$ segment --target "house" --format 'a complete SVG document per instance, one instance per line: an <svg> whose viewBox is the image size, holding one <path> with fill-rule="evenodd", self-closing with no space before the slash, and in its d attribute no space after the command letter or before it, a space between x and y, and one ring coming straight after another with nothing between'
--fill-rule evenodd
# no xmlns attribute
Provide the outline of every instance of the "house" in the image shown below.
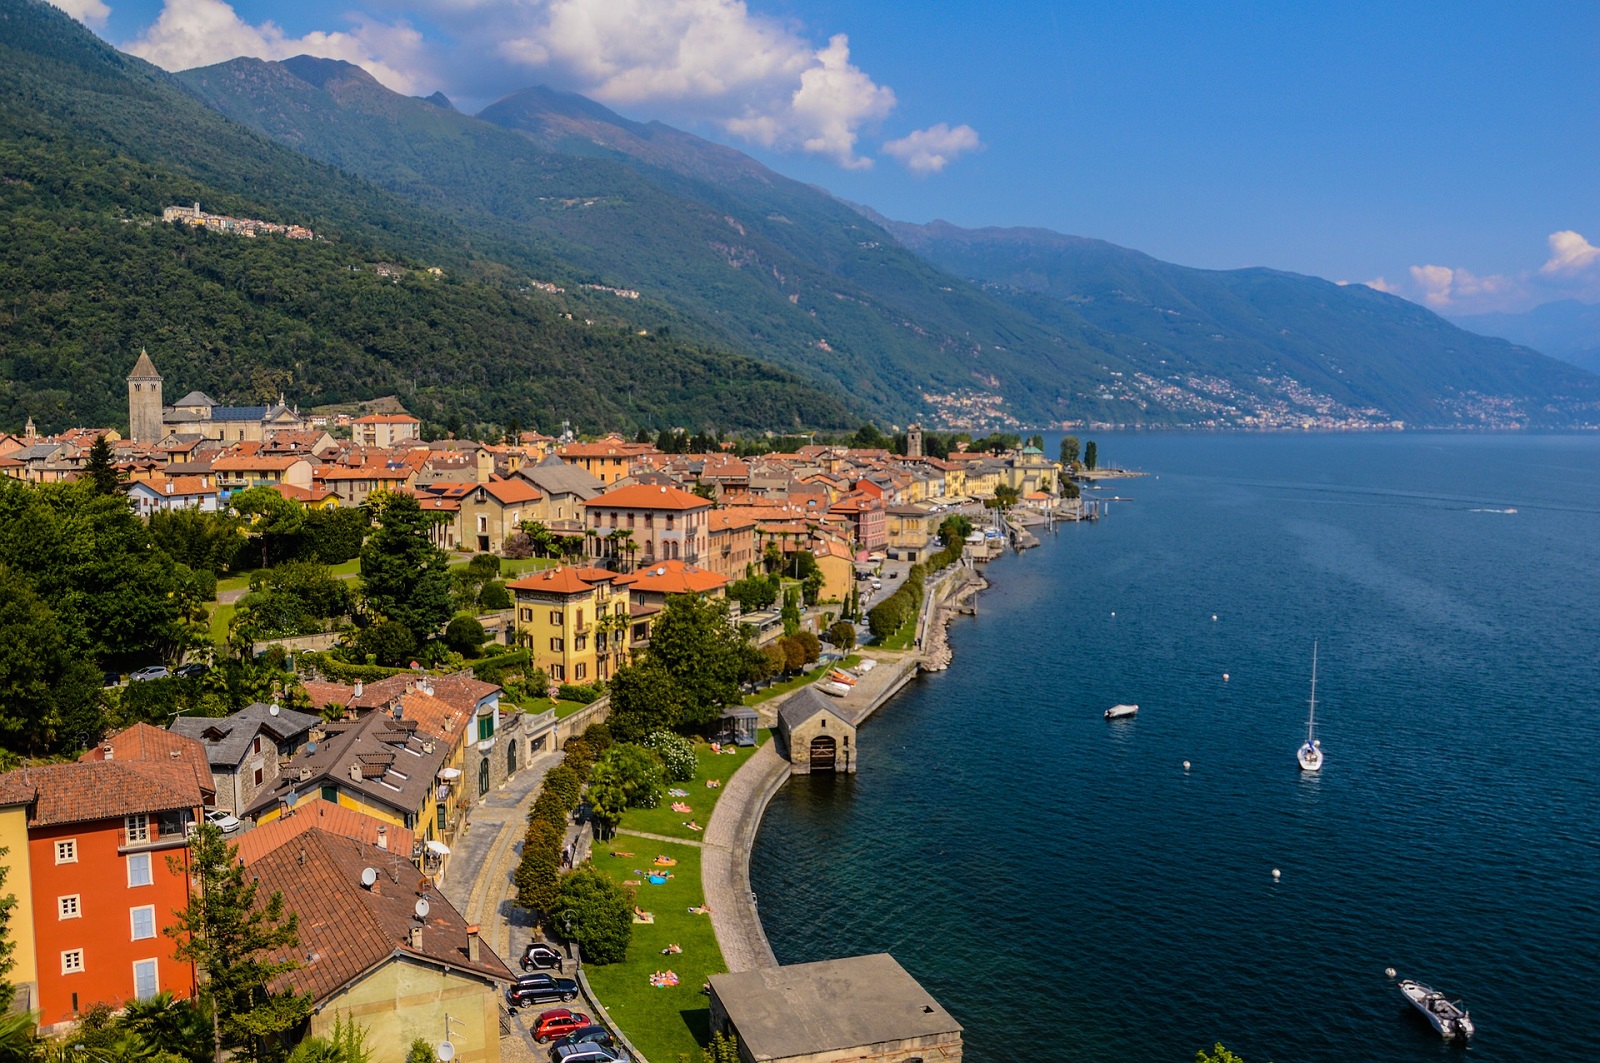
<svg viewBox="0 0 1600 1063"><path fill-rule="evenodd" d="M713 502L672 486L631 485L611 490L584 503L592 554L597 559L616 559L648 565L658 560L680 560L697 564L708 549L709 517Z"/></svg>
<svg viewBox="0 0 1600 1063"><path fill-rule="evenodd" d="M752 514L736 509L713 509L708 515L707 549L703 561L706 567L733 580L741 579L758 560L755 529L758 522Z"/></svg>
<svg viewBox="0 0 1600 1063"><path fill-rule="evenodd" d="M804 687L784 701L779 711L776 732L778 748L789 759L791 775L827 772L855 773L857 757L855 748L856 724L844 714L836 703L812 684Z"/></svg>
<svg viewBox="0 0 1600 1063"><path fill-rule="evenodd" d="M107 736L94 748L81 755L78 760L85 763L110 761L159 763L181 763L192 772L201 794L203 806L210 807L215 803L216 783L202 745L184 735L140 722Z"/></svg>
<svg viewBox="0 0 1600 1063"><path fill-rule="evenodd" d="M746 1063L831 1063L871 1059L875 1063L920 1063L924 1060L958 1063L962 1057L962 1026L886 952L869 955L711 975L709 986L711 1031L736 1036L740 1059Z"/></svg>
<svg viewBox="0 0 1600 1063"><path fill-rule="evenodd" d="M420 420L407 414L374 414L354 419L350 423L352 438L357 444L368 447L387 448L412 440L420 440Z"/></svg>
<svg viewBox="0 0 1600 1063"><path fill-rule="evenodd" d="M943 515L926 504L892 505L885 512L887 530L885 542L888 557L917 563L925 560L943 546L938 539L938 527Z"/></svg>
<svg viewBox="0 0 1600 1063"><path fill-rule="evenodd" d="M543 495L531 483L519 478L508 480L494 480L476 484L460 494L459 541L481 553L501 553L507 539L520 532L522 522L538 519Z"/></svg>
<svg viewBox="0 0 1600 1063"><path fill-rule="evenodd" d="M619 578L617 582L628 598L628 612L632 623L631 644L636 650L648 642L651 623L665 607L668 598L673 595L690 594L703 598L725 598L725 589L731 581L724 575L680 561L659 561L655 564Z"/></svg>
<svg viewBox="0 0 1600 1063"><path fill-rule="evenodd" d="M514 597L516 624L531 650L534 663L555 682L580 684L609 679L625 662L631 621L627 589L618 583L620 574L601 569L566 566L533 573L507 584Z"/></svg>
<svg viewBox="0 0 1600 1063"><path fill-rule="evenodd" d="M219 487L226 491L236 491L255 486L285 484L304 489L311 489L313 482L313 464L304 457L292 454L267 454L261 452L261 443L250 442L236 447L231 451L212 460L211 467Z"/></svg>
<svg viewBox="0 0 1600 1063"><path fill-rule="evenodd" d="M499 1063L501 988L513 980L512 972L442 894L397 853L313 826L252 857L246 866L264 896L281 892L286 908L299 914L299 967L281 976L271 988L305 994L311 998L310 1034L327 1037L340 1019L366 1027L371 1063L405 1063L409 1046L419 1038L433 1046L447 1040L454 1048L453 1059L467 1063Z"/></svg>
<svg viewBox="0 0 1600 1063"><path fill-rule="evenodd" d="M581 468L604 484L613 484L629 475L632 461L641 456L658 452L652 444L626 442L615 436L593 443L570 443L556 448L555 454L567 463Z"/></svg>
<svg viewBox="0 0 1600 1063"><path fill-rule="evenodd" d="M321 721L317 716L257 702L225 718L179 717L172 721L171 732L196 740L205 751L206 760L217 786L217 807L236 814L252 805L257 795L276 784L282 761L303 748L310 730Z"/></svg>
<svg viewBox="0 0 1600 1063"><path fill-rule="evenodd" d="M152 473L146 477L129 481L125 492L138 515L147 518L153 513L181 509L195 509L204 512L218 512L220 489L210 475L188 476L170 476L160 473Z"/></svg>
<svg viewBox="0 0 1600 1063"><path fill-rule="evenodd" d="M579 465L569 464L552 453L534 466L525 465L516 470L515 476L527 481L540 491L545 499L540 519L547 524L558 521L580 520L584 517L583 503L603 492L605 484Z"/></svg>
<svg viewBox="0 0 1600 1063"><path fill-rule="evenodd" d="M15 809L26 809L26 842L4 858L10 869L9 889L28 892L37 991L32 1002L46 1031L74 1021L89 1005L103 1002L114 1008L167 991L182 999L196 992L193 967L172 958L173 942L165 933L188 900L188 833L200 815L203 797L193 765L179 761L114 760L33 766L0 775L0 803L7 811L9 833L17 831ZM13 914L13 935L20 916Z"/></svg>

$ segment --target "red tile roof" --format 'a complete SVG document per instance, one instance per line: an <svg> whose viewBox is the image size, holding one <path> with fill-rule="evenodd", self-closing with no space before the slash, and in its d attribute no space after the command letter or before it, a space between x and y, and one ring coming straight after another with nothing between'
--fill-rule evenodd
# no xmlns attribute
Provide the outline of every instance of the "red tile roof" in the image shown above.
<svg viewBox="0 0 1600 1063"><path fill-rule="evenodd" d="M685 593L704 594L725 587L730 581L727 577L678 560L669 560L655 563L624 578L631 591L664 594L681 594Z"/></svg>
<svg viewBox="0 0 1600 1063"><path fill-rule="evenodd" d="M126 761L141 761L159 763L178 762L191 767L201 791L215 793L214 777L209 764L207 752L202 743L190 737L140 722L109 736L79 758L80 762Z"/></svg>
<svg viewBox="0 0 1600 1063"><path fill-rule="evenodd" d="M673 510L680 511L712 508L713 502L681 489L667 486L631 485L612 490L584 502L584 506L594 509Z"/></svg>
<svg viewBox="0 0 1600 1063"><path fill-rule="evenodd" d="M1 775L0 792L19 792L14 788L32 786L37 794L30 823L30 827L117 819L133 814L197 808L204 803L194 770L188 764L135 761L54 764L22 769ZM20 784L8 776L21 776Z"/></svg>
<svg viewBox="0 0 1600 1063"><path fill-rule="evenodd" d="M386 824L372 817L340 805L318 798L304 802L270 822L240 835L237 843L239 860L251 864L273 850L313 829L321 830L380 848L409 860L416 844L413 831L391 824Z"/></svg>
<svg viewBox="0 0 1600 1063"><path fill-rule="evenodd" d="M508 588L514 591L526 591L538 593L572 595L587 593L592 590L595 581L585 577L585 573L594 570L581 570L569 566L535 572L507 584ZM614 578L617 574L606 572L605 577Z"/></svg>
<svg viewBox="0 0 1600 1063"><path fill-rule="evenodd" d="M503 505L507 505L537 501L543 497L542 493L531 484L524 480L517 479L510 481L491 481L481 486L498 501Z"/></svg>

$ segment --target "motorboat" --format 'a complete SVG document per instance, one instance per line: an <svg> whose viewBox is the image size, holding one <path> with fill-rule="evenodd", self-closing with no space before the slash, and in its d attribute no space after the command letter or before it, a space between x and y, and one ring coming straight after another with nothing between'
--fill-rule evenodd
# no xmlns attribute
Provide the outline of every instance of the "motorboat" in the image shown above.
<svg viewBox="0 0 1600 1063"><path fill-rule="evenodd" d="M1402 979L1397 984L1401 992L1412 1005L1427 1018L1431 1025L1446 1039L1470 1040L1475 1031L1470 1015L1459 1001L1451 1001L1443 994L1422 983L1408 979Z"/></svg>
<svg viewBox="0 0 1600 1063"><path fill-rule="evenodd" d="M1129 718L1135 716L1139 710L1139 706L1135 704L1117 704L1106 710L1104 714L1105 719L1110 720Z"/></svg>
<svg viewBox="0 0 1600 1063"><path fill-rule="evenodd" d="M825 680L815 684L822 693L835 697L844 697L851 693L851 687L831 680Z"/></svg>
<svg viewBox="0 0 1600 1063"><path fill-rule="evenodd" d="M1317 772L1323 767L1324 755L1314 734L1315 697L1317 660L1317 645L1314 641L1310 702L1307 739L1297 751L1296 756L1301 769L1308 772Z"/></svg>

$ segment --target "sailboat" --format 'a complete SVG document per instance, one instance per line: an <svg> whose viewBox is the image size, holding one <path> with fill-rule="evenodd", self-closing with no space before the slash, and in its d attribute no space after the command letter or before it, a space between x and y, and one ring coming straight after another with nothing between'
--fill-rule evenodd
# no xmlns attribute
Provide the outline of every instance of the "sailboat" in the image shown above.
<svg viewBox="0 0 1600 1063"><path fill-rule="evenodd" d="M1310 704L1307 739L1297 751L1296 756L1301 769L1310 772L1319 771L1323 765L1324 755L1314 734L1315 700L1317 656L1317 645L1314 641Z"/></svg>

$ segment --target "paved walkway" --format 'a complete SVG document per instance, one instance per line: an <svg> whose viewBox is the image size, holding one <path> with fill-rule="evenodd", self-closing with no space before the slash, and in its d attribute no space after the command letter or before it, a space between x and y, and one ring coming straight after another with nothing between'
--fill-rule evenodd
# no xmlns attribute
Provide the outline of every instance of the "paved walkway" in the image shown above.
<svg viewBox="0 0 1600 1063"><path fill-rule="evenodd" d="M702 883L706 905L710 907L713 929L728 970L734 972L778 966L760 922L749 881L749 854L763 813L770 798L789 776L789 766L777 753L770 739L728 780L708 822L702 847Z"/></svg>

